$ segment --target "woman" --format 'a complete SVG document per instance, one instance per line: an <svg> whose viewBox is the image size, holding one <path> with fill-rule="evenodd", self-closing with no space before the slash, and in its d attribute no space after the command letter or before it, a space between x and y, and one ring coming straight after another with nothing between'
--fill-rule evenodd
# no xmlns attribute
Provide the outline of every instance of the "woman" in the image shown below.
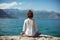
<svg viewBox="0 0 60 40"><path fill-rule="evenodd" d="M33 13L30 9L27 13L27 20L26 18L24 22L23 29L22 36L27 36L32 37L36 36L35 37L40 35L40 34L37 29L35 22L33 19Z"/></svg>

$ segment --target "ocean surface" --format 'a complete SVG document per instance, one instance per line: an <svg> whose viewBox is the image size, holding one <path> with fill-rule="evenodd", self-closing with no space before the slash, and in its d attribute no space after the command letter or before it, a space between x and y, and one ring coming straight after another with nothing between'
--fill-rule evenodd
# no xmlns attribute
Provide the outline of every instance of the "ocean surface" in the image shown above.
<svg viewBox="0 0 60 40"><path fill-rule="evenodd" d="M6 35L10 36L15 35L20 35L20 34L22 31L23 24L25 19L21 19L23 18L19 19L0 19L0 36L5 36ZM36 24L39 32L43 34L50 35L58 37L60 37L60 19L35 19Z"/></svg>

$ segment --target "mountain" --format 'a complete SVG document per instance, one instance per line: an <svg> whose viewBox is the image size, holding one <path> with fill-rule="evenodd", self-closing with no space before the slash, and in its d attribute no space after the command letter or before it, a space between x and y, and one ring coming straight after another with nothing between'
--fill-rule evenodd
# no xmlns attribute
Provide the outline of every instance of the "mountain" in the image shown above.
<svg viewBox="0 0 60 40"><path fill-rule="evenodd" d="M53 12L43 11L34 11L34 16L35 18L44 19L60 19L60 13L58 13L51 11Z"/></svg>
<svg viewBox="0 0 60 40"><path fill-rule="evenodd" d="M0 10L0 18L13 18L1 9Z"/></svg>
<svg viewBox="0 0 60 40"><path fill-rule="evenodd" d="M22 10L14 9L4 9L5 12L13 17L18 18L22 18L26 17L26 10Z"/></svg>
<svg viewBox="0 0 60 40"><path fill-rule="evenodd" d="M10 18L26 18L27 16L27 11L29 10L25 10L13 9L2 9L2 12L0 8L0 15L1 17L0 18L4 17L7 18L7 17ZM60 13L54 12L55 11L50 12L46 11L38 11L32 10L34 14L34 18L45 19L60 19ZM2 16L4 15L6 15L7 16ZM3 15L2 15L2 14L3 14Z"/></svg>

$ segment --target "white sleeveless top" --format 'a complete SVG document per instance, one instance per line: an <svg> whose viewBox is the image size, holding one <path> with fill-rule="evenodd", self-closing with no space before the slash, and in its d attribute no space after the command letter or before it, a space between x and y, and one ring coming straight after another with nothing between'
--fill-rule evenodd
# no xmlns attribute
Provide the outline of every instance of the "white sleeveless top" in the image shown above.
<svg viewBox="0 0 60 40"><path fill-rule="evenodd" d="M30 36L34 36L37 31L36 25L34 21L33 20L28 18L29 19L27 19L24 21L23 30L24 31L26 35Z"/></svg>

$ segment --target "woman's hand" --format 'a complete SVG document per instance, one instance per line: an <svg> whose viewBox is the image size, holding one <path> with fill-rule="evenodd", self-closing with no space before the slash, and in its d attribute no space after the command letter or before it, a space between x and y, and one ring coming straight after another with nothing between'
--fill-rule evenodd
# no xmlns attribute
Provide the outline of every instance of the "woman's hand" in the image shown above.
<svg viewBox="0 0 60 40"><path fill-rule="evenodd" d="M37 31L35 35L35 36L39 36L41 33Z"/></svg>
<svg viewBox="0 0 60 40"><path fill-rule="evenodd" d="M22 35L26 33L24 32L21 33Z"/></svg>

